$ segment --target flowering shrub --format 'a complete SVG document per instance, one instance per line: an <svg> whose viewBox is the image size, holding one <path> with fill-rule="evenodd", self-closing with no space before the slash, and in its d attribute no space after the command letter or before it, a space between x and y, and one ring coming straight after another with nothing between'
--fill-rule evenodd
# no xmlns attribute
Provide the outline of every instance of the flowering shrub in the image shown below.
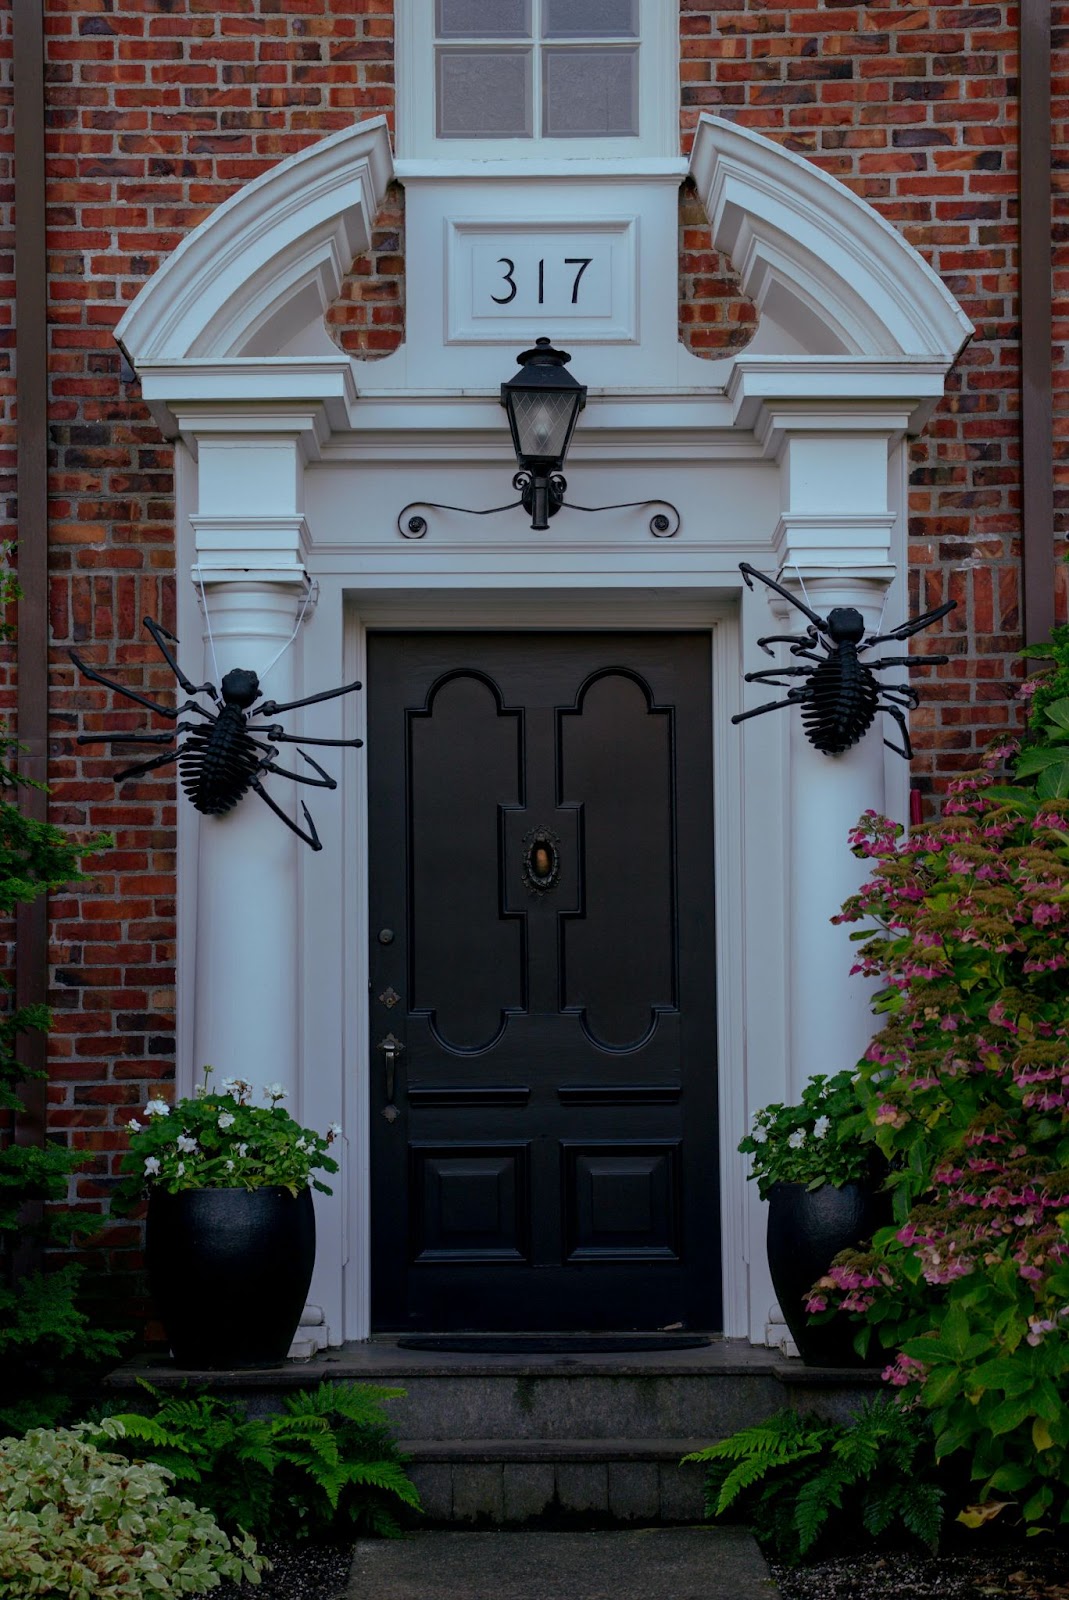
<svg viewBox="0 0 1069 1600"><path fill-rule="evenodd" d="M891 1168L896 1224L877 1234L871 1253L841 1256L808 1302L813 1312L841 1306L861 1313L897 1355L884 1374L907 1398L918 1395L930 1411L938 1456L967 1458L980 1493L962 1518L977 1524L1011 1504L1029 1525L1069 1521L1069 1418L1059 1394L1069 1379L1069 1103L1069 801L1028 789L996 786L991 769L1007 752L993 751L988 771L955 782L942 818L907 837L889 820L868 813L852 837L855 852L874 863L873 877L846 905L838 921L863 923L857 971L886 980L876 1004L887 1024L869 1048L856 1089L863 1109L854 1127L872 1127Z"/></svg>
<svg viewBox="0 0 1069 1600"><path fill-rule="evenodd" d="M280 1105L287 1092L278 1084L267 1085L262 1092L268 1105L252 1105L253 1086L240 1078L223 1079L217 1092L209 1089L210 1066L194 1097L170 1106L164 1099L150 1099L142 1116L127 1123L131 1137L120 1167L126 1178L120 1190L120 1201L135 1202L147 1188L158 1187L170 1193L191 1189L284 1186L295 1194L307 1185L329 1194L330 1188L313 1175L318 1170L334 1173L339 1168L328 1149L343 1130L333 1123L324 1137L299 1125Z"/></svg>
<svg viewBox="0 0 1069 1600"><path fill-rule="evenodd" d="M799 1106L773 1104L756 1113L751 1133L742 1140L737 1149L752 1157L751 1177L756 1178L762 1198L766 1198L772 1185L777 1182L804 1183L810 1191L829 1183L837 1188L870 1175L874 1146L855 1137L841 1138L846 1118L857 1109L851 1073L843 1071L831 1078L815 1075L804 1088Z"/></svg>

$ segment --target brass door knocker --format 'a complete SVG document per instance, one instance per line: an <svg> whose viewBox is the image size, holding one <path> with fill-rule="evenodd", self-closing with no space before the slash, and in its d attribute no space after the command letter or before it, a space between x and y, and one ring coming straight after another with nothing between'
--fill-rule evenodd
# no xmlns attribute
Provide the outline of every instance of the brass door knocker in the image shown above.
<svg viewBox="0 0 1069 1600"><path fill-rule="evenodd" d="M553 889L559 880L560 873L559 836L547 829L541 827L526 834L523 840L524 849L522 875L524 884L529 893L543 894Z"/></svg>

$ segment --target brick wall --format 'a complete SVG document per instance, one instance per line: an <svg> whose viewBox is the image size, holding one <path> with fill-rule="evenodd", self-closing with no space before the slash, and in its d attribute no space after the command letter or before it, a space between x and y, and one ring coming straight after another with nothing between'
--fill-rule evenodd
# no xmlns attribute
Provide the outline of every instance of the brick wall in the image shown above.
<svg viewBox="0 0 1069 1600"><path fill-rule="evenodd" d="M55 899L52 1119L91 1160L76 1189L80 1203L101 1206L127 1112L173 1072L174 782L150 777L117 796L110 762L70 744L74 727L135 727L142 713L75 679L65 651L73 644L95 663L117 664L130 686L163 691L171 686L139 632L146 612L174 624L172 456L124 374L110 333L122 310L182 235L235 189L283 157L359 117L393 109L391 0L46 0L49 187L54 818L87 835L109 829L117 840L91 881ZM684 139L706 108L737 119L812 159L874 204L936 266L979 328L928 434L912 448L911 555L915 606L957 597L960 608L946 628L953 659L915 717L918 782L930 786L973 761L978 747L1014 713L1006 692L1018 643L1019 471L1015 253L1016 5L845 4L835 0L681 0ZM403 337L403 193L395 186L379 219L371 253L356 263L327 321L342 347L366 356L383 355ZM753 332L753 312L709 242L694 195L684 190L680 212L681 337L702 356L742 347ZM10 234L0 241L0 456L6 520L13 516L10 396ZM1059 144L1066 149L1065 5L1054 6L1063 66L1056 83ZM136 1235L116 1230L108 1240L114 1270L137 1266ZM1067 238L1063 190L1058 211L1059 289L1065 296ZM0 98L0 186L10 191L5 100ZM1060 379L1059 440L1067 434L1065 378ZM5 0L0 48L9 39L9 0Z"/></svg>

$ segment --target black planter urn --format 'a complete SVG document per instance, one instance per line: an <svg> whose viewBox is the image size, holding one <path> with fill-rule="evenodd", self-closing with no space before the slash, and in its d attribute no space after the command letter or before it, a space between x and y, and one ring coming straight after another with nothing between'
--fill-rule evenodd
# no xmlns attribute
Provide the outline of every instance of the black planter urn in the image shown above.
<svg viewBox="0 0 1069 1600"><path fill-rule="evenodd" d="M177 1367L218 1369L277 1365L285 1360L304 1307L315 1259L315 1221L311 1192L305 1188L295 1197L283 1186L253 1189L229 1188L152 1193L148 1209L146 1251L151 1291Z"/></svg>
<svg viewBox="0 0 1069 1600"><path fill-rule="evenodd" d="M859 1324L844 1313L827 1322L814 1325L808 1318L804 1305L810 1289L828 1270L837 1253L866 1241L889 1220L888 1197L867 1184L850 1183L837 1188L828 1183L811 1192L801 1183L776 1182L769 1191L767 1250L772 1280L786 1324L805 1364L816 1367L867 1365L852 1347Z"/></svg>

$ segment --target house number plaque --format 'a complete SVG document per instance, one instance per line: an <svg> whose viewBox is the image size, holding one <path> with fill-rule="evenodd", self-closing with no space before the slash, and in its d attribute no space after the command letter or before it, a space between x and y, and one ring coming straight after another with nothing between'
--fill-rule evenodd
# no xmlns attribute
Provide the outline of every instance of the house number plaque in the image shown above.
<svg viewBox="0 0 1069 1600"><path fill-rule="evenodd" d="M582 227L549 221L508 225L451 223L449 342L494 342L528 338L532 327L552 326L561 336L629 342L635 337L635 220L631 219Z"/></svg>

